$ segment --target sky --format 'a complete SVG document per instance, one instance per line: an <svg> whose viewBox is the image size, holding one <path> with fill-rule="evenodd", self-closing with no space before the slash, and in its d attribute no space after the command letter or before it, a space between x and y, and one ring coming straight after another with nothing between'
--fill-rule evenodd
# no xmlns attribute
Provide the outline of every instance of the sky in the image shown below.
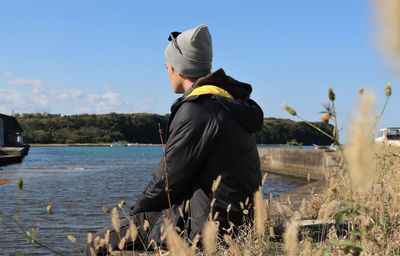
<svg viewBox="0 0 400 256"><path fill-rule="evenodd" d="M387 82L392 82L393 93L379 127L400 126L397 111L400 107L398 87L400 77L391 70L377 46L371 2L366 0L263 0L167 1L145 0L140 1L50 0L44 1L0 0L0 114L44 112L65 115L85 113L128 113L145 112L163 114L169 113L171 104L179 95L172 93L166 73L164 52L169 32L186 30L201 24L207 24L212 35L214 56L213 69L223 68L227 74L238 80L252 84L253 88L252 98L260 104L266 117L291 118L284 110L284 104L289 104L303 117L311 121L318 121L330 87L335 90L339 128L346 128L359 96L357 90L361 87L376 94L376 112L380 111L385 99L384 88Z"/></svg>

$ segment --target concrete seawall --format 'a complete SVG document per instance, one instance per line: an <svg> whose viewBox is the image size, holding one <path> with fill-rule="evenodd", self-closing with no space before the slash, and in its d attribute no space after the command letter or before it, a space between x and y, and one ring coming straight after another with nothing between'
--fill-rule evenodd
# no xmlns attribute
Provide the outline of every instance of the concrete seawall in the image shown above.
<svg viewBox="0 0 400 256"><path fill-rule="evenodd" d="M339 160L337 152L329 150L318 149L314 150L279 148L258 148L261 162L261 167L262 171L283 175L287 175L305 178L309 175L311 179L318 180L326 177L338 164L338 160Z"/></svg>

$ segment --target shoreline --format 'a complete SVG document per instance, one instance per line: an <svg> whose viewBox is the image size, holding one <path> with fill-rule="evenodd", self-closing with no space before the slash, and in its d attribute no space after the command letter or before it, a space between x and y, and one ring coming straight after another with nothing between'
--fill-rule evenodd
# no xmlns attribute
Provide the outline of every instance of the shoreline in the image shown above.
<svg viewBox="0 0 400 256"><path fill-rule="evenodd" d="M67 144L69 143L63 144L53 144L40 143L36 144L30 144L31 147L109 147L114 143L73 143ZM154 147L154 146L158 147L163 146L163 144L143 143L131 143L128 145L121 145L118 147L136 147L134 146L144 147L148 146L149 147ZM257 144L257 147L292 147L285 144ZM302 145L308 147L311 145Z"/></svg>
<svg viewBox="0 0 400 256"><path fill-rule="evenodd" d="M31 147L111 147L112 143L73 143L71 144L30 144ZM117 146L120 147L137 147L135 146L142 147L159 147L163 145L161 144L148 144L136 143L129 146L125 145Z"/></svg>

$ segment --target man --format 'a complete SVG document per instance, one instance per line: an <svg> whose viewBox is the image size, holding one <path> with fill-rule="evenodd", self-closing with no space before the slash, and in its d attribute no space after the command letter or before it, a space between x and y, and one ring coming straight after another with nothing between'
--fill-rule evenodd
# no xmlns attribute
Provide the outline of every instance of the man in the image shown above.
<svg viewBox="0 0 400 256"><path fill-rule="evenodd" d="M145 247L162 244L160 228L165 218L169 218L173 224L181 230L183 235L191 240L201 232L203 224L210 218L218 221L221 233L243 224L252 211L251 207L252 197L261 184L260 163L254 133L263 125L263 111L250 97L252 87L248 84L240 82L226 75L221 68L211 74L212 52L211 34L205 24L181 33L174 32L169 35L169 43L165 50L166 64L169 79L174 92L184 94L172 104L164 155L159 165L155 170L151 181L130 212L139 229L139 238L135 248L141 245ZM112 233L110 239L117 246L118 236ZM220 180L219 185L212 188L215 180Z"/></svg>

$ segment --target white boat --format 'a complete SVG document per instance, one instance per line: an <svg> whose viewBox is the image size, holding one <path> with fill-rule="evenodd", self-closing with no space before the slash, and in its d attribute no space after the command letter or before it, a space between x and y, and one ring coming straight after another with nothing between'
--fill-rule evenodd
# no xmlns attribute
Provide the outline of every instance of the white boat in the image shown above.
<svg viewBox="0 0 400 256"><path fill-rule="evenodd" d="M386 128L380 129L378 133L376 139L375 137L375 142L379 143L383 143L391 145L400 146L400 127L389 127L391 128Z"/></svg>
<svg viewBox="0 0 400 256"><path fill-rule="evenodd" d="M124 147L125 145L119 142L114 142L109 146L112 147Z"/></svg>

